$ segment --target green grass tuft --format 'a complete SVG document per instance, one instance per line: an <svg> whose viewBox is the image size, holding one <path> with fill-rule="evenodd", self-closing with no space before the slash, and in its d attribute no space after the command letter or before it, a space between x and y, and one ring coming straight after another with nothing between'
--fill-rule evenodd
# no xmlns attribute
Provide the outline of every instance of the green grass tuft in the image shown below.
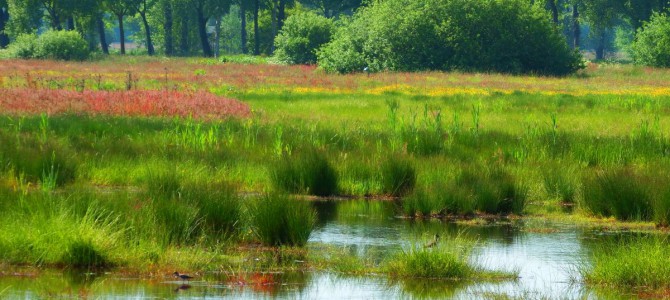
<svg viewBox="0 0 670 300"><path fill-rule="evenodd" d="M286 195L272 194L268 194L251 202L247 209L251 227L256 235L263 244L270 246L279 246L283 245L292 246L304 246L309 238L316 221L316 214L309 202L294 199Z"/></svg>

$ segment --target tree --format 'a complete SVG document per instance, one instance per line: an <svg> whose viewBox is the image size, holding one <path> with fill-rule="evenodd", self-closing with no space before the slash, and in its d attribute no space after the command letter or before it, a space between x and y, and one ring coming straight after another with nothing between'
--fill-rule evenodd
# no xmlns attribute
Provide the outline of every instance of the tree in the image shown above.
<svg viewBox="0 0 670 300"><path fill-rule="evenodd" d="M24 33L33 33L40 25L41 18L43 13L40 8L40 3L36 0L6 0L7 3L8 13L11 17L6 24L5 32L11 37L15 38Z"/></svg>
<svg viewBox="0 0 670 300"><path fill-rule="evenodd" d="M649 20L654 12L661 12L666 8L670 6L667 0L622 0L623 4L623 9L625 16L630 20L631 24L635 30L641 28L644 22Z"/></svg>
<svg viewBox="0 0 670 300"><path fill-rule="evenodd" d="M173 27L173 8L171 0L162 0L161 3L163 11L163 15L164 19L163 22L163 26L164 42L163 47L165 55L170 56L174 54L174 44L173 31L172 33Z"/></svg>
<svg viewBox="0 0 670 300"><path fill-rule="evenodd" d="M620 16L623 11L623 6L621 1L611 0L582 0L582 15L589 24L591 26L590 35L596 39L596 47L595 51L596 55L596 59L600 60L604 58L607 34L609 30L615 26L617 21L620 19Z"/></svg>
<svg viewBox="0 0 670 300"><path fill-rule="evenodd" d="M660 67L670 67L670 16L664 13L654 13L649 21L644 23L643 27L638 31L636 39L631 46L631 53L635 62L638 64Z"/></svg>
<svg viewBox="0 0 670 300"><path fill-rule="evenodd" d="M552 17L552 21L557 25L559 24L559 13L558 9L557 0L547 0L547 5L551 13Z"/></svg>
<svg viewBox="0 0 670 300"><path fill-rule="evenodd" d="M247 54L248 53L247 42L247 37L248 37L246 29L247 23L246 14L247 4L248 0L238 0L239 5L240 9L241 31L241 49L243 54Z"/></svg>
<svg viewBox="0 0 670 300"><path fill-rule="evenodd" d="M5 31L6 26L8 21L9 21L9 8L8 4L6 0L0 0L0 48L5 48L9 43L9 37Z"/></svg>
<svg viewBox="0 0 670 300"><path fill-rule="evenodd" d="M214 55L209 41L207 30L207 23L212 16L220 16L222 12L226 12L230 9L231 2L227 0L192 0L195 1L192 3L196 13L198 29L198 34L200 38L203 54L206 57L210 57Z"/></svg>
<svg viewBox="0 0 670 300"><path fill-rule="evenodd" d="M333 17L350 10L355 10L363 4L361 0L304 0L300 1L307 5L315 7L322 12L324 16L329 17Z"/></svg>
<svg viewBox="0 0 670 300"><path fill-rule="evenodd" d="M134 6L135 10L140 16L142 20L145 30L146 40L146 44L148 55L154 55L155 53L154 47L152 41L151 32L149 24L147 20L147 11L153 7L156 3L156 0L135 0Z"/></svg>
<svg viewBox="0 0 670 300"><path fill-rule="evenodd" d="M123 20L124 16L128 16L133 14L135 10L135 0L104 0L103 4L105 9L109 11L116 16L118 23L119 28L120 48L120 52L123 56L126 53L125 48L125 36Z"/></svg>

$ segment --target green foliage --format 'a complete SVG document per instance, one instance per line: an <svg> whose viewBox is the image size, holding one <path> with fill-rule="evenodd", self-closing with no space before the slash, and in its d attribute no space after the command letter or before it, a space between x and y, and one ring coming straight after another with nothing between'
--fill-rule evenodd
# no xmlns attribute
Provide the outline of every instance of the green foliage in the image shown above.
<svg viewBox="0 0 670 300"><path fill-rule="evenodd" d="M381 166L382 182L382 192L392 196L398 197L406 195L412 192L416 184L417 177L415 168L409 160L400 156L392 156L385 161Z"/></svg>
<svg viewBox="0 0 670 300"><path fill-rule="evenodd" d="M643 27L638 30L635 40L631 46L631 53L635 62L638 64L659 67L670 67L670 16L664 13L662 14L657 13L652 16L650 21L645 23Z"/></svg>
<svg viewBox="0 0 670 300"><path fill-rule="evenodd" d="M523 1L488 0L484 1L462 0L441 1L437 0L423 1L391 0L377 3L369 7L359 10L351 22L338 31L333 41L325 46L319 53L319 65L329 72L351 72L367 66L373 71L394 70L401 71L440 70L491 71L509 73L534 73L550 75L564 75L572 73L582 67L581 57L569 48L562 36L555 28L546 12Z"/></svg>
<svg viewBox="0 0 670 300"><path fill-rule="evenodd" d="M293 193L302 193L320 196L329 196L337 194L338 184L338 175L324 154L315 150L308 150L304 152L284 156L274 167L271 174L272 181L276 188L282 191Z"/></svg>
<svg viewBox="0 0 670 300"><path fill-rule="evenodd" d="M309 202L293 199L285 195L272 195L268 194L251 202L248 209L250 225L257 236L265 245L272 246L279 246L283 245L294 246L304 246L308 240L316 220L316 214Z"/></svg>
<svg viewBox="0 0 670 300"><path fill-rule="evenodd" d="M54 59L57 60L77 60L79 61L87 59L90 53L88 43L82 38L80 34L74 31L55 31L49 30L38 36L35 34L24 34L19 36L14 42L10 44L9 50L12 56L18 58Z"/></svg>
<svg viewBox="0 0 670 300"><path fill-rule="evenodd" d="M37 36L36 34L20 34L10 45L7 50L10 57L26 59L35 57L35 51Z"/></svg>
<svg viewBox="0 0 670 300"><path fill-rule="evenodd" d="M312 12L305 12L294 15L291 15L286 21L280 33L275 40L277 58L282 62L290 64L314 64L317 60L316 51L324 44L330 41L335 30L335 26L332 20L316 14Z"/></svg>

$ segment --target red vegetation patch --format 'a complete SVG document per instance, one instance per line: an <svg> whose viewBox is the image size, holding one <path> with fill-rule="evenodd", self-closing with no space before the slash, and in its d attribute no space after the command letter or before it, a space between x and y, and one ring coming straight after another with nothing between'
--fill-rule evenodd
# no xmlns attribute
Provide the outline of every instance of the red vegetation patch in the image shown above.
<svg viewBox="0 0 670 300"><path fill-rule="evenodd" d="M68 113L82 113L94 115L135 116L172 116L189 117L204 119L212 119L230 117L246 117L250 115L250 109L248 105L237 100L220 97L206 92L153 91L149 90L117 91L89 91L79 92L68 90L34 89L17 88L15 89L0 89L0 113L13 115L46 113L50 115Z"/></svg>

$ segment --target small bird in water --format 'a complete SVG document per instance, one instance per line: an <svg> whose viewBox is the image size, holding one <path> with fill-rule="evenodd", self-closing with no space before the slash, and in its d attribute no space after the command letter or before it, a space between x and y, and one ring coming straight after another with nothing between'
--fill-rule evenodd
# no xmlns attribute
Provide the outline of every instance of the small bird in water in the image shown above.
<svg viewBox="0 0 670 300"><path fill-rule="evenodd" d="M425 245L424 247L426 248L430 248L436 246L438 242L440 236L437 234L435 234L433 240L432 240L426 244Z"/></svg>
<svg viewBox="0 0 670 300"><path fill-rule="evenodd" d="M193 279L193 277L186 274L181 274L177 272L174 272L173 275L178 278L183 279L181 280L187 281L191 279Z"/></svg>

